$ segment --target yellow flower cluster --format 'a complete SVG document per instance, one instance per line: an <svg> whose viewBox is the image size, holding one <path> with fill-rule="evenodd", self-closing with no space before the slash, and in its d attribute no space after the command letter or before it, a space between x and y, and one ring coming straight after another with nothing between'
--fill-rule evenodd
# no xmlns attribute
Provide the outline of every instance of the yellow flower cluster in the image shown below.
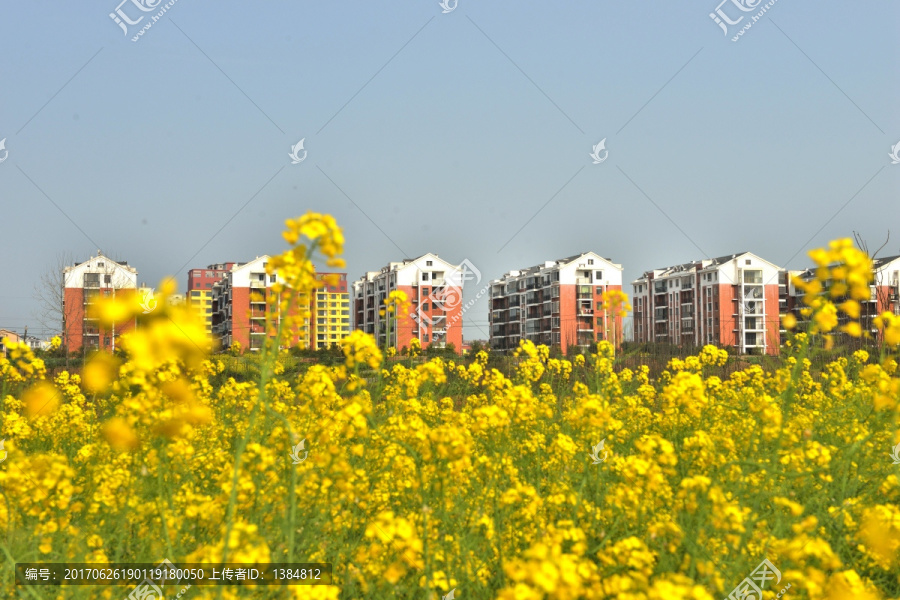
<svg viewBox="0 0 900 600"><path fill-rule="evenodd" d="M356 330L343 341L344 364L290 370L284 352L260 352L258 380L235 377L210 350L191 313L160 302L160 308L122 341L125 357L93 356L80 374L62 373L51 379L40 360L23 347L11 345L0 365L0 435L8 455L0 466L0 546L8 561L111 562L326 562L334 565L333 585L286 589L193 587L190 598L439 598L456 589L455 597L547 600L708 600L726 597L767 557L783 575L763 591L768 600L789 583L788 598L900 600L900 472L888 456L900 440L900 383L895 359L874 360L864 350L817 367L807 358L808 337L797 334L781 359L751 366L710 345L656 373L645 364L624 368L609 342L599 343L595 354L570 361L550 357L548 348L525 341L506 362L492 362L486 353L455 361L398 359L382 369L383 354L373 337ZM294 245L302 235L334 253L343 241L331 219L309 216L290 223L286 239ZM65 598L121 598L116 587L66 586ZM309 266L297 264L294 293L312 290ZM3 597L13 594L9 576L0 582ZM37 596L59 596L59 590L39 590Z"/></svg>
<svg viewBox="0 0 900 600"><path fill-rule="evenodd" d="M609 289L601 295L601 306L604 311L613 316L625 316L626 313L632 310L627 293L621 290L615 289Z"/></svg>
<svg viewBox="0 0 900 600"><path fill-rule="evenodd" d="M812 321L808 332L812 334L820 333L827 334L837 328L839 323L839 312L844 314L849 320L840 330L854 337L860 337L864 334L859 321L861 310L860 302L870 299L870 284L873 279L871 258L864 252L854 247L852 240L843 238L831 242L828 247L810 251L809 256L816 264L815 277L807 281L797 275L792 279L794 285L804 293L803 299L805 306L800 313ZM796 319L792 315L783 321L789 330L796 326ZM825 338L831 345L831 336Z"/></svg>

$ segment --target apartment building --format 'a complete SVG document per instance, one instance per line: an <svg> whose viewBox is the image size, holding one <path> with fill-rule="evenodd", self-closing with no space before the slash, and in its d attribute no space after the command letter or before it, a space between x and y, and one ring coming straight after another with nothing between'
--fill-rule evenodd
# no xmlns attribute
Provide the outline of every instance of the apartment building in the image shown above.
<svg viewBox="0 0 900 600"><path fill-rule="evenodd" d="M7 329L0 329L0 356L7 356L7 349L5 343L14 344L18 343L20 341L20 337L17 333Z"/></svg>
<svg viewBox="0 0 900 600"><path fill-rule="evenodd" d="M135 318L121 323L116 323L107 329L100 327L96 319L91 318L88 314L89 307L100 297L134 296L137 289L137 270L123 261L117 262L105 256L98 250L97 256L92 256L88 260L63 269L64 290L63 315L63 342L69 352L84 349L102 349L113 351L121 334L135 327Z"/></svg>
<svg viewBox="0 0 900 600"><path fill-rule="evenodd" d="M311 322L309 326L309 338L308 347L315 350L338 345L340 341L350 333L350 297L346 273L316 273L316 278L322 280L327 275L331 275L329 283L326 279L324 287L317 289L311 307Z"/></svg>
<svg viewBox="0 0 900 600"><path fill-rule="evenodd" d="M863 312L874 317L885 312L890 312L894 314L900 314L900 255L873 260L873 266L874 280L872 286L872 295L869 300L867 310Z"/></svg>
<svg viewBox="0 0 900 600"><path fill-rule="evenodd" d="M516 349L522 339L549 346L559 346L564 353L573 345L584 352L595 341L608 340L619 346L623 338L622 318L609 315L602 309L601 298L606 291L622 289L622 266L593 252L587 252L580 254L507 273L499 279L491 281L490 347L504 352Z"/></svg>
<svg viewBox="0 0 900 600"><path fill-rule="evenodd" d="M191 269L188 273L188 280L186 296L192 307L204 315L208 334L212 335L212 288L218 282L235 266L242 263L229 262L208 265L205 269Z"/></svg>
<svg viewBox="0 0 900 600"><path fill-rule="evenodd" d="M641 343L663 343L683 347L697 347L707 344L733 347L741 353L759 352L777 354L780 343L780 307L788 294L779 286L785 282L784 272L777 266L749 252L743 252L648 271L632 283L633 289L634 341Z"/></svg>
<svg viewBox="0 0 900 600"><path fill-rule="evenodd" d="M467 262L462 265L454 265L430 253L416 258L390 263L378 271L369 271L353 284L353 299L354 327L375 336L381 348L387 345L400 349L408 347L413 338L417 338L423 348L430 346L445 347L451 343L458 352L462 346L462 294L464 284L473 274ZM393 315L380 313L390 292L397 290L405 292L411 304L410 314Z"/></svg>
<svg viewBox="0 0 900 600"><path fill-rule="evenodd" d="M268 301L273 297L272 285L284 282L279 275L265 273L270 256L264 255L246 263L228 263L233 265L211 288L211 329L213 338L218 341L221 349L227 349L236 341L246 350L257 351L262 348L267 335L277 328L282 315L275 315L273 319L267 315ZM321 348L338 342L350 332L349 298L346 273L317 273L316 277L321 279L330 274L337 279L336 285L328 284L306 299L312 317L301 323L290 342L292 346L301 344L305 347Z"/></svg>

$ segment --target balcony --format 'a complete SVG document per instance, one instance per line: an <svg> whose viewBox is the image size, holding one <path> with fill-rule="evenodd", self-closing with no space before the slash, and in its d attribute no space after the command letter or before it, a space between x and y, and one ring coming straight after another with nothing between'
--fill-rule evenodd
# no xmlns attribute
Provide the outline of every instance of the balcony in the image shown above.
<svg viewBox="0 0 900 600"><path fill-rule="evenodd" d="M265 288L267 286L266 285L265 281L254 280L250 280L249 287L255 289L261 288Z"/></svg>
<svg viewBox="0 0 900 600"><path fill-rule="evenodd" d="M667 286L665 281L660 282L654 282L653 288L655 294L667 293Z"/></svg>
<svg viewBox="0 0 900 600"><path fill-rule="evenodd" d="M762 284L763 282L762 271L758 270L741 270L739 276L739 283L748 284Z"/></svg>

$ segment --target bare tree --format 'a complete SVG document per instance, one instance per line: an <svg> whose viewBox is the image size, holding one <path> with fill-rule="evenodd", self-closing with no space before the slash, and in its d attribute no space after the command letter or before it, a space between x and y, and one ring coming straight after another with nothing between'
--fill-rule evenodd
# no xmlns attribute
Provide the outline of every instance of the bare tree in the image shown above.
<svg viewBox="0 0 900 600"><path fill-rule="evenodd" d="M73 254L66 252L57 253L55 260L40 274L38 282L34 285L33 296L35 303L34 316L44 331L61 337L63 349L68 347L68 323L72 320L66 318L64 268L75 264Z"/></svg>
<svg viewBox="0 0 900 600"><path fill-rule="evenodd" d="M863 321L862 325L865 331L871 331L872 326L872 322L878 315L879 307L889 307L890 300L887 289L883 285L884 272L880 270L875 270L873 283L876 295L875 304L871 313L868 308L870 303L864 303L865 308L862 317ZM877 259L877 254L886 247L890 238L890 231L888 230L885 242L873 252L869 251L868 243L859 232L854 231L853 233L856 244L858 248L867 254L874 263Z"/></svg>

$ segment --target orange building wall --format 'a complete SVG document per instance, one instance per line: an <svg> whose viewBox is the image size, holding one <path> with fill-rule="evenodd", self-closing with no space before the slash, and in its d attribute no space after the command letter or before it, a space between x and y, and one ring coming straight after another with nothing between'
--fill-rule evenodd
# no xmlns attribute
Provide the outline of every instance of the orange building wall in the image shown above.
<svg viewBox="0 0 900 600"><path fill-rule="evenodd" d="M718 284L719 333L719 344L723 346L739 346L735 330L737 325L734 313L735 309L734 299L735 297L735 289L731 284Z"/></svg>
<svg viewBox="0 0 900 600"><path fill-rule="evenodd" d="M72 352L82 350L85 341L84 328L85 308L84 303L84 288L64 288L64 305L67 336L67 351ZM114 350L113 328L107 329L98 326L99 335L98 347L110 351ZM126 333L134 329L136 324L135 317L115 325L114 332L116 336ZM115 291L118 298L127 301L134 298L136 290L132 289L119 289ZM101 295L112 292L112 288L98 288ZM110 338L107 344L106 337Z"/></svg>
<svg viewBox="0 0 900 600"><path fill-rule="evenodd" d="M733 300L735 296L735 287L729 284L719 284L719 316L720 334L719 345L739 347L743 344L737 336L735 329L739 329L735 314L735 304ZM777 285L765 285L764 290L766 313L764 317L766 332L766 350L767 354L777 355L779 351L779 294Z"/></svg>
<svg viewBox="0 0 900 600"><path fill-rule="evenodd" d="M231 289L232 329L232 340L238 342L245 352L250 346L250 288L246 287L240 288L236 287Z"/></svg>
<svg viewBox="0 0 900 600"><path fill-rule="evenodd" d="M463 304L460 289L456 288L453 293L460 294L455 297L447 296L447 308L444 312L446 316L445 322L447 331L446 344L452 343L457 352L461 350L463 338L462 333L462 308ZM429 299L433 294L434 287L429 285L429 293L423 297L420 294L421 287L405 286L396 286L397 290L404 292L411 303L409 312L416 313L425 301L430 305L427 311L422 310L423 316L432 319L437 315L441 315L441 309L435 310L434 303ZM400 314L392 326L397 328L397 349L409 348L413 338L418 336L412 333L419 325L407 314ZM431 343L431 328L429 327L429 339L422 342L422 347L427 348ZM413 303L412 299L417 299L418 303ZM384 307L376 307L376 310L380 310Z"/></svg>
<svg viewBox="0 0 900 600"><path fill-rule="evenodd" d="M764 290L766 313L765 317L766 337L766 353L770 355L778 355L780 351L780 335L779 294L778 285L765 285Z"/></svg>
<svg viewBox="0 0 900 600"><path fill-rule="evenodd" d="M575 284L560 284L559 289L559 293L560 311L559 315L560 321L560 348L564 354L570 345L577 345L577 320L575 307L577 303L577 288ZM525 332L523 331L522 339L526 338Z"/></svg>
<svg viewBox="0 0 900 600"><path fill-rule="evenodd" d="M65 327L68 339L62 341L67 342L67 351L70 352L81 350L83 342L83 338L84 298L83 289L77 288L65 288L64 293Z"/></svg>

